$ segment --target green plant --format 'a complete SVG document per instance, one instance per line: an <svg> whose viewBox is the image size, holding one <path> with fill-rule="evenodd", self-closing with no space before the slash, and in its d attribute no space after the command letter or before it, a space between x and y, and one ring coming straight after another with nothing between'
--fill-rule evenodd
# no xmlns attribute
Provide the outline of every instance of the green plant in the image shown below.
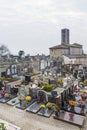
<svg viewBox="0 0 87 130"><path fill-rule="evenodd" d="M87 85L87 80L84 80L83 83L85 85Z"/></svg>
<svg viewBox="0 0 87 130"><path fill-rule="evenodd" d="M54 111L58 111L60 109L58 105L54 105L53 107Z"/></svg>
<svg viewBox="0 0 87 130"><path fill-rule="evenodd" d="M52 108L52 103L48 102L46 105L47 108Z"/></svg>
<svg viewBox="0 0 87 130"><path fill-rule="evenodd" d="M53 84L47 85L49 84L45 85L43 89L48 92L49 92L55 88L55 85Z"/></svg>
<svg viewBox="0 0 87 130"><path fill-rule="evenodd" d="M4 124L5 123L0 123L0 130L7 130Z"/></svg>

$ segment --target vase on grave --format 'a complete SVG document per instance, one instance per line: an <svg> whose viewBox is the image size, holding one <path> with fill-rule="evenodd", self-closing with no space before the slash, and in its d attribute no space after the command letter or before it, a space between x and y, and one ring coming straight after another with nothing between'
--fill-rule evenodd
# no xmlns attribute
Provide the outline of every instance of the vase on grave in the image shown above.
<svg viewBox="0 0 87 130"><path fill-rule="evenodd" d="M76 102L72 100L70 100L69 103L70 107L70 111L73 112L74 112L74 107L76 106Z"/></svg>
<svg viewBox="0 0 87 130"><path fill-rule="evenodd" d="M69 114L69 119L72 120L73 120L74 116L74 114L72 113Z"/></svg>

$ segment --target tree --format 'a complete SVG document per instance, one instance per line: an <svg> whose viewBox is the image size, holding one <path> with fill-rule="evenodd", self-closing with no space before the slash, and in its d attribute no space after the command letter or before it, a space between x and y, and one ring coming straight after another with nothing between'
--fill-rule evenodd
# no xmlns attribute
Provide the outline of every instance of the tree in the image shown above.
<svg viewBox="0 0 87 130"><path fill-rule="evenodd" d="M0 47L0 55L2 56L11 54L10 53L10 52L8 48L6 47L8 46L2 45Z"/></svg>
<svg viewBox="0 0 87 130"><path fill-rule="evenodd" d="M21 49L18 53L20 59L24 57L25 52L22 50Z"/></svg>

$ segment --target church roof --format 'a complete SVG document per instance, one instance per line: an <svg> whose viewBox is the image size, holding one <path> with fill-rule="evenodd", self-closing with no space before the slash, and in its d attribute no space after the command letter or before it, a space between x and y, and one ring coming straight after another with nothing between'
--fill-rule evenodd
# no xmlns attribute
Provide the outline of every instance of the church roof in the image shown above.
<svg viewBox="0 0 87 130"><path fill-rule="evenodd" d="M72 43L74 44L63 44L54 46L49 48L50 49L69 49L70 47L77 48L82 48L82 45L81 45L77 43Z"/></svg>
<svg viewBox="0 0 87 130"><path fill-rule="evenodd" d="M64 45L57 45L50 48L48 49L68 49L69 47L68 46L63 44Z"/></svg>

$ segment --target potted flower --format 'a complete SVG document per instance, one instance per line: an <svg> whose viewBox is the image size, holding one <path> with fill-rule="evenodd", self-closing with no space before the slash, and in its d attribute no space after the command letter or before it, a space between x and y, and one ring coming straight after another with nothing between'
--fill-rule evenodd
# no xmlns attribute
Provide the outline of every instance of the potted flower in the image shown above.
<svg viewBox="0 0 87 130"><path fill-rule="evenodd" d="M44 113L44 110L46 106L44 105L46 104L41 104L40 106L40 110L41 108L43 113Z"/></svg>
<svg viewBox="0 0 87 130"><path fill-rule="evenodd" d="M5 93L4 97L7 98L11 98L12 95L8 93Z"/></svg>
<svg viewBox="0 0 87 130"><path fill-rule="evenodd" d="M26 98L26 101L29 101L27 102L31 101L31 96L26 96L25 100Z"/></svg>
<svg viewBox="0 0 87 130"><path fill-rule="evenodd" d="M74 108L76 105L77 104L76 101L70 100L69 103L70 107L71 105L71 110L74 111Z"/></svg>
<svg viewBox="0 0 87 130"><path fill-rule="evenodd" d="M75 107L76 105L76 101L70 100L69 103L70 106Z"/></svg>
<svg viewBox="0 0 87 130"><path fill-rule="evenodd" d="M55 114L55 116L59 116L60 114L60 110L59 106L55 104L53 107Z"/></svg>
<svg viewBox="0 0 87 130"><path fill-rule="evenodd" d="M4 96L6 92L5 90L0 90L0 93L1 97L5 97Z"/></svg>
<svg viewBox="0 0 87 130"><path fill-rule="evenodd" d="M48 102L46 105L46 108L51 109L52 107L52 103Z"/></svg>
<svg viewBox="0 0 87 130"><path fill-rule="evenodd" d="M74 115L74 113L69 113L70 120L71 119L73 119Z"/></svg>

